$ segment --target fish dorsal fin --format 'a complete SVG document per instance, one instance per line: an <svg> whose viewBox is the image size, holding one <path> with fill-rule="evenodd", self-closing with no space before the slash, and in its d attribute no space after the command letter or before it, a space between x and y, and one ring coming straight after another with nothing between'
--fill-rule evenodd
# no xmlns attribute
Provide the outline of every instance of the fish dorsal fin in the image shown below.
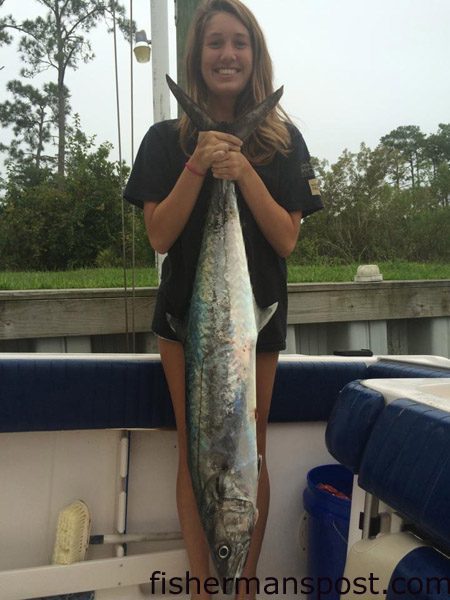
<svg viewBox="0 0 450 600"><path fill-rule="evenodd" d="M166 80L171 91L184 111L198 131L216 130L230 133L244 140L261 124L269 113L276 105L279 101L283 93L283 87L281 87L255 107L232 123L219 123L210 118L200 106L193 101L167 74Z"/></svg>
<svg viewBox="0 0 450 600"><path fill-rule="evenodd" d="M272 317L276 310L278 306L278 301L269 306L262 309L258 307L258 305L254 301L255 311L256 323L258 332L267 324Z"/></svg>
<svg viewBox="0 0 450 600"><path fill-rule="evenodd" d="M173 316L168 313L166 313L167 320L171 328L177 337L178 340L184 344L187 334L187 321L179 319Z"/></svg>

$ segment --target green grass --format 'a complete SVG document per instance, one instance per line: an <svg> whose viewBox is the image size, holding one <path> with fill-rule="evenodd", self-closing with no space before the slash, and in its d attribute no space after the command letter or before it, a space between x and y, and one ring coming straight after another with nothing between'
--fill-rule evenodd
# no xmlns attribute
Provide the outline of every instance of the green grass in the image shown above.
<svg viewBox="0 0 450 600"><path fill-rule="evenodd" d="M121 268L93 268L91 269L80 269L71 271L43 272L0 272L0 290L64 289L77 288L124 288L124 274ZM157 275L154 268L137 268L135 272L135 287L157 286ZM132 272L127 270L127 285L132 286Z"/></svg>
<svg viewBox="0 0 450 600"><path fill-rule="evenodd" d="M383 276L383 280L407 280L430 279L450 279L450 265L443 263L428 263L402 262L381 262L377 263ZM348 282L353 280L357 270L358 263L347 265L289 265L288 278L289 283L314 282Z"/></svg>
<svg viewBox="0 0 450 600"><path fill-rule="evenodd" d="M119 268L103 269L84 269L60 272L0 272L0 290L66 289L75 288L119 288L124 286L123 270ZM449 279L450 279L450 265L437 263L386 262L378 264L385 280ZM352 282L358 266L356 263L349 265L289 265L289 283L316 282ZM135 272L135 287L157 286L157 276L154 268L137 268ZM131 287L132 283L132 272L128 269L127 276L127 285Z"/></svg>

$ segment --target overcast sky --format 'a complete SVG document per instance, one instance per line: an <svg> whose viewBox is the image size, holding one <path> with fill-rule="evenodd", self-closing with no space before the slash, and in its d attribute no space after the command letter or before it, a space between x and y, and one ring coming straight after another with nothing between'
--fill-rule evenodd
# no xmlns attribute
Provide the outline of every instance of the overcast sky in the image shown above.
<svg viewBox="0 0 450 600"><path fill-rule="evenodd" d="M358 151L361 141L375 148L381 136L401 125L417 125L426 133L435 132L440 122L450 123L450 78L448 72L450 60L450 0L245 0L264 30L274 65L276 86L284 84L285 92L282 104L301 130L313 155L334 162L344 149ZM67 73L66 82L71 91L73 111L80 114L82 127L86 132L97 135L97 142L110 141L117 146L113 42L103 26L90 34L96 55L91 63ZM135 64L135 152L144 133L152 122L151 65ZM123 41L119 44L120 59L121 111L124 158L131 163L129 48ZM0 101L6 100L6 82L19 76L20 65L17 46L1 48ZM35 0L6 0L1 13L13 12L18 20L38 14L41 9ZM134 0L134 16L138 29L145 28L150 38L150 0ZM171 75L176 79L173 1L168 0L171 42ZM32 82L54 80L56 72L48 71Z"/></svg>

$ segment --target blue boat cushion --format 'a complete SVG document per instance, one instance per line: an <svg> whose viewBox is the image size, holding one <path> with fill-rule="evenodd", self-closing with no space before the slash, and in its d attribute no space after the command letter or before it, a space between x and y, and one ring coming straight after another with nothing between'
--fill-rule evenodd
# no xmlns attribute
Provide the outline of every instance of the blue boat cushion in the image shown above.
<svg viewBox="0 0 450 600"><path fill-rule="evenodd" d="M82 429L123 428L157 428L174 426L174 416L167 386L159 359L151 360L141 360L133 358L44 358L0 358L0 432ZM366 370L365 363L281 362L278 367L270 417L271 422L326 420L339 390L349 381L364 374Z"/></svg>
<svg viewBox="0 0 450 600"><path fill-rule="evenodd" d="M414 598L414 600L439 600L450 597L450 560L431 547L419 547L408 553L397 565L390 579L386 600L398 600L408 598Z"/></svg>
<svg viewBox="0 0 450 600"><path fill-rule="evenodd" d="M67 357L40 357L0 358L0 432L77 429L174 427L174 417L167 386L159 359L128 357ZM302 361L279 362L276 376L269 420L273 422L306 421L327 421L340 390L352 380L367 378L368 368L364 362ZM418 370L401 364L401 376L436 376L435 369ZM444 376L449 372L437 371ZM392 369L392 365L388 363L386 368Z"/></svg>
<svg viewBox="0 0 450 600"><path fill-rule="evenodd" d="M329 452L340 462L357 474L359 470L359 465L366 445L376 420L384 408L385 403L383 397L380 393L363 386L358 382L354 382L345 387L341 392L330 415L326 432L326 441ZM435 368L401 362L396 364L390 361L380 361L369 365L362 379L385 378L413 378L450 377L450 370Z"/></svg>
<svg viewBox="0 0 450 600"><path fill-rule="evenodd" d="M445 549L450 550L450 413L407 399L398 399L386 406L377 420L374 426L361 461L359 477L359 485L385 502L405 517L415 523L419 529L427 534Z"/></svg>
<svg viewBox="0 0 450 600"><path fill-rule="evenodd" d="M174 417L167 387L160 361L142 361L130 359L114 360L97 359L35 359L30 357L26 359L0 361L0 432L23 431L150 427L169 427L174 425Z"/></svg>
<svg viewBox="0 0 450 600"><path fill-rule="evenodd" d="M360 382L355 381L346 385L340 393L331 413L326 430L326 444L330 454L354 473L358 473L361 460L366 444L377 419L385 407L385 401L381 393L363 386Z"/></svg>
<svg viewBox="0 0 450 600"><path fill-rule="evenodd" d="M442 377L450 377L450 370L436 367L432 367L417 365L413 365L409 363L394 363L390 361L380 361L368 365L366 379L393 378L419 378Z"/></svg>
<svg viewBox="0 0 450 600"><path fill-rule="evenodd" d="M334 362L320 361L314 362L288 361L290 362L279 362L277 370L270 413L270 422L307 421L327 421L339 392L346 384L355 379L362 378L366 375L367 367L364 362Z"/></svg>

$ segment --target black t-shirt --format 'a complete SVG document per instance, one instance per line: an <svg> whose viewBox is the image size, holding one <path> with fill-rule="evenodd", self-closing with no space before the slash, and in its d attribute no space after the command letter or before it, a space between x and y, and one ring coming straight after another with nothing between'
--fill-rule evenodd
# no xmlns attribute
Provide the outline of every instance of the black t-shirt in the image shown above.
<svg viewBox="0 0 450 600"><path fill-rule="evenodd" d="M187 316L201 244L204 224L214 179L210 173L206 177L195 206L183 231L169 250L162 266L162 273L152 326L154 332L164 338L172 339L176 338L166 319L166 312L182 320ZM258 338L257 351L277 351L285 348L287 309L287 272L285 259L278 256L261 232L236 184L237 196L250 276L256 302L262 308L278 301L278 308L269 322L261 331ZM144 137L136 157L132 171L124 192L124 198L139 207L148 201L159 202L166 198L179 178L187 159L179 144L179 132L176 119L157 123L150 128ZM311 165L309 152L301 134L295 126L288 124L293 148L287 158L278 152L270 164L254 167L274 200L289 212L301 211L304 218L323 207L316 179Z"/></svg>

